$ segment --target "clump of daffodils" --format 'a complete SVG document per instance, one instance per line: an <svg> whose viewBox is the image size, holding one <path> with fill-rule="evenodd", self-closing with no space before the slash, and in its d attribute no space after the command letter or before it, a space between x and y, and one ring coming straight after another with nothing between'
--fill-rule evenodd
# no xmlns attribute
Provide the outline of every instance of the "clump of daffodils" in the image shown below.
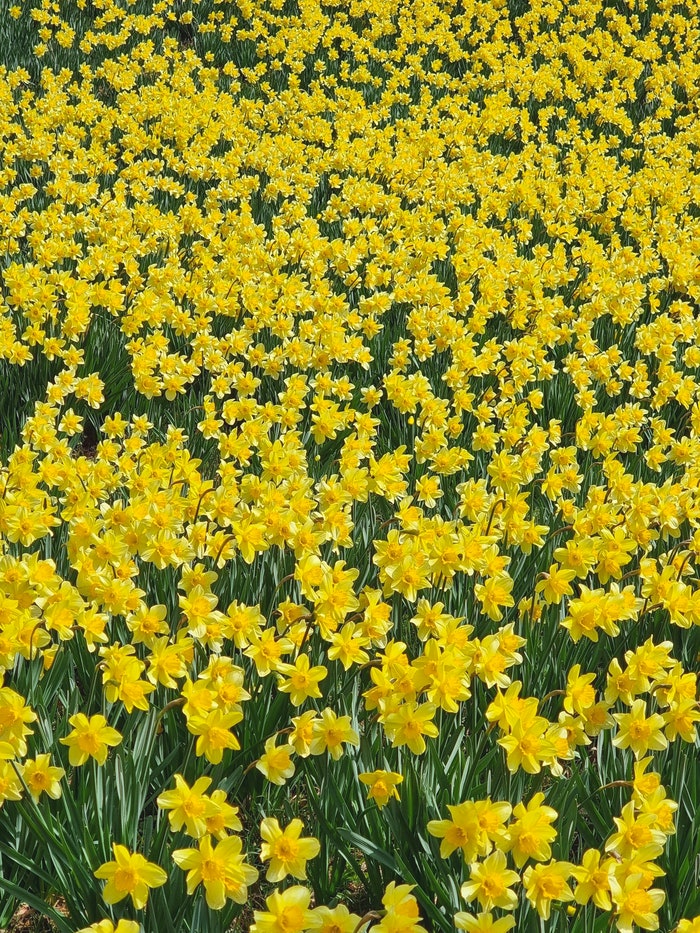
<svg viewBox="0 0 700 933"><path fill-rule="evenodd" d="M41 0L8 8L6 48L24 47L27 67L0 65L0 831L31 846L9 883L62 893L67 903L126 904L141 920L79 916L95 933L138 933L178 891L177 918L228 917L252 902L255 933L419 933L441 913L462 930L506 932L533 910L545 925L558 913L620 930L700 929L698 918L679 919L663 885L674 864L675 812L699 803L670 799L674 764L697 745L700 718L694 640L700 621L700 278L697 164L698 10L689 5L533 2L516 17L507 3L337 2L139 3ZM329 865L371 889L370 909L361 917L340 897L319 904ZM608 831L591 826L584 806L611 787L630 791ZM393 858L407 849L442 856L434 871ZM484 796L469 797L465 782L484 761Z"/></svg>

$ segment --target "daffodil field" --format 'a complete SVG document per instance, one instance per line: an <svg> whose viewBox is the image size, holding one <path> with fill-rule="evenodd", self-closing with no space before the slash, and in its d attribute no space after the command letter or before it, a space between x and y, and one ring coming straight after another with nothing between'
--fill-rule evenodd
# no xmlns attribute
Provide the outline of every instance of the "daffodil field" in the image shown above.
<svg viewBox="0 0 700 933"><path fill-rule="evenodd" d="M40 930L61 933L387 933L700 931L700 231L700 7L695 0L106 0L13 0L0 6L0 929L12 930L19 906L30 907Z"/></svg>

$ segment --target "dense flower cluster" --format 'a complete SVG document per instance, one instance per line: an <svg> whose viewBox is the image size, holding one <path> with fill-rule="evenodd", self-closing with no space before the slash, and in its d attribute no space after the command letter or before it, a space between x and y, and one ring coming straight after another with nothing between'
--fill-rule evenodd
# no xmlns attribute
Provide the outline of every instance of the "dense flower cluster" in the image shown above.
<svg viewBox="0 0 700 933"><path fill-rule="evenodd" d="M700 17L692 4L479 0L292 0L240 1L43 0L12 8L3 27L32 37L25 63L0 66L0 864L9 898L29 889L63 933L222 931L235 919L257 933L423 933L424 929L525 930L534 916L556 929L654 929L700 930L697 861L671 845L679 818L694 835L700 640L700 270L698 64Z"/></svg>

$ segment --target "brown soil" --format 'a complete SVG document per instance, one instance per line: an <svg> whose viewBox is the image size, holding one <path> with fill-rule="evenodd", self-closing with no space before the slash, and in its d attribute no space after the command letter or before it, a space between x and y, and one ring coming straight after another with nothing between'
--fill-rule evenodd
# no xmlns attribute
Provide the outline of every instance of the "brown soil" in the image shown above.
<svg viewBox="0 0 700 933"><path fill-rule="evenodd" d="M0 933L52 933L56 930L51 922L36 911L26 905L21 905L15 913L8 927Z"/></svg>

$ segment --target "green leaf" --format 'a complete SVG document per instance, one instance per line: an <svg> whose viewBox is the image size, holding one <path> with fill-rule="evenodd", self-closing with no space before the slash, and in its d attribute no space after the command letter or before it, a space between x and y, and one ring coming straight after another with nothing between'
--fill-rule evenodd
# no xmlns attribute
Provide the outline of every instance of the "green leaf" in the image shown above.
<svg viewBox="0 0 700 933"><path fill-rule="evenodd" d="M397 863L394 857L372 841L346 828L339 827L337 830L338 835L357 848L367 856L373 859L393 871L397 872Z"/></svg>
<svg viewBox="0 0 700 933"><path fill-rule="evenodd" d="M0 877L0 889L8 893L19 901L27 904L42 915L48 917L56 926L60 933L74 933L74 926L68 922L65 917L38 897L31 892Z"/></svg>

